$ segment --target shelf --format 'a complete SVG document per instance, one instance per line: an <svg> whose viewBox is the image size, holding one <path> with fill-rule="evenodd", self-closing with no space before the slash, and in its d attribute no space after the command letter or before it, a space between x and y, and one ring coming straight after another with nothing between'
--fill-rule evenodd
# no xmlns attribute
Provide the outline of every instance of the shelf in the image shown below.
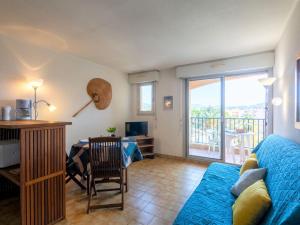
<svg viewBox="0 0 300 225"><path fill-rule="evenodd" d="M152 160L155 156L155 154L153 153L143 153L143 157L146 158L152 158Z"/></svg>
<svg viewBox="0 0 300 225"><path fill-rule="evenodd" d="M152 144L144 144L142 145L138 145L139 148L145 148L154 147L154 145Z"/></svg>
<svg viewBox="0 0 300 225"><path fill-rule="evenodd" d="M137 137L136 138L137 141L142 140L148 140L155 139L153 137L139 136Z"/></svg>
<svg viewBox="0 0 300 225"><path fill-rule="evenodd" d="M16 170L18 170L20 168L18 164L17 166L14 166L3 168L0 169L0 175L4 177L12 182L17 185L20 186L20 173L16 174L11 171Z"/></svg>
<svg viewBox="0 0 300 225"><path fill-rule="evenodd" d="M136 139L138 147L141 150L143 157L148 158L154 158L154 149L155 147L154 142L154 138L152 137L140 136Z"/></svg>

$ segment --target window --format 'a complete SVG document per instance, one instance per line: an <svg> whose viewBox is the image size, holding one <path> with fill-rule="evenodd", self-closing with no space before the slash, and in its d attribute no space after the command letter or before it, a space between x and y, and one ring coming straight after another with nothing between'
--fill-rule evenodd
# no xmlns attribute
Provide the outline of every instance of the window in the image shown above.
<svg viewBox="0 0 300 225"><path fill-rule="evenodd" d="M147 83L139 84L138 87L138 113L141 114L153 114L154 112L154 84L152 81L151 83Z"/></svg>

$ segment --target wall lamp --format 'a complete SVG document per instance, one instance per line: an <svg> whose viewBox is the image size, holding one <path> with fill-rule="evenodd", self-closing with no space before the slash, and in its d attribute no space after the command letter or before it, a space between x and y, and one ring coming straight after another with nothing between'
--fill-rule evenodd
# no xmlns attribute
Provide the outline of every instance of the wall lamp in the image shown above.
<svg viewBox="0 0 300 225"><path fill-rule="evenodd" d="M275 106L280 106L282 103L282 98L278 97L274 97L272 100L272 104Z"/></svg>
<svg viewBox="0 0 300 225"><path fill-rule="evenodd" d="M263 78L258 80L258 81L266 90L266 99L268 96L268 92L271 87L277 79L276 77L266 77L268 78ZM273 106L280 106L282 103L282 99L279 97L274 97L271 102ZM268 124L269 110L268 103L265 108L265 126L269 125Z"/></svg>
<svg viewBox="0 0 300 225"><path fill-rule="evenodd" d="M268 78L263 78L258 80L260 84L261 84L266 88L267 88L273 85L273 84L276 80L276 78L274 77L266 77Z"/></svg>
<svg viewBox="0 0 300 225"><path fill-rule="evenodd" d="M38 112L37 108L39 103L43 103L46 104L50 112L52 112L56 110L56 107L45 100L37 100L37 92L38 88L39 88L43 85L43 81L42 79L38 79L30 82L29 85L30 86L34 89L34 100L33 104L34 114L34 118L36 121L38 116Z"/></svg>
<svg viewBox="0 0 300 225"><path fill-rule="evenodd" d="M258 80L260 84L264 86L267 90L272 86L277 79L276 77L266 77L268 78L263 78ZM274 97L271 102L275 106L280 106L282 103L282 99L279 97Z"/></svg>

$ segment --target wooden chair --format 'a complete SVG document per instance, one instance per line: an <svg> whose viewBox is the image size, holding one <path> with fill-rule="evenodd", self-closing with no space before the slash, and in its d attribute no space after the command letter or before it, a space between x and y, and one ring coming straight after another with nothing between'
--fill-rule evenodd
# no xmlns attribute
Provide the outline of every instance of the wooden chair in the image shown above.
<svg viewBox="0 0 300 225"><path fill-rule="evenodd" d="M85 190L86 188L87 187L83 185L81 181L78 180L76 176L79 175L77 176L83 177L83 175L80 171L77 166L74 162L70 162L67 153L66 155L66 169L65 182L67 183L71 181L71 180L78 185L81 189Z"/></svg>
<svg viewBox="0 0 300 225"><path fill-rule="evenodd" d="M89 213L91 209L116 207L124 209L124 182L123 180L124 172L122 164L121 138L113 137L99 137L97 138L89 138L90 167L90 179L88 179L89 184L88 187L89 189L88 196L89 194L88 201L87 213ZM112 191L121 191L121 202L116 204L96 205L91 205L92 193L92 189L94 189L95 195L99 192ZM110 183L112 182L116 182L120 185L118 188L96 189L96 183Z"/></svg>
<svg viewBox="0 0 300 225"><path fill-rule="evenodd" d="M122 167L123 173L123 177L125 189L125 192L128 192L128 171L126 167ZM89 195L90 191L90 175L87 175L87 186L86 191L87 189L87 195ZM84 189L86 188L81 188Z"/></svg>

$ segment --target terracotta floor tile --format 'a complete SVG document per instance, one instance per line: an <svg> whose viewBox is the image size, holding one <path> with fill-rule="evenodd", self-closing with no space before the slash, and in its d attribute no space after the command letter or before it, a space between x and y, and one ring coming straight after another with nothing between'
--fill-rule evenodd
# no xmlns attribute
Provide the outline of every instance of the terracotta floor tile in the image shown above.
<svg viewBox="0 0 300 225"><path fill-rule="evenodd" d="M151 194L147 192L145 192L144 195L141 196L140 199L151 202L152 201L154 200L156 196Z"/></svg>
<svg viewBox="0 0 300 225"><path fill-rule="evenodd" d="M128 225L145 225L134 220L132 221L130 221Z"/></svg>
<svg viewBox="0 0 300 225"><path fill-rule="evenodd" d="M151 214L155 216L157 216L162 213L164 213L165 210L161 207L152 203L149 203L144 209L144 211Z"/></svg>
<svg viewBox="0 0 300 225"><path fill-rule="evenodd" d="M138 198L130 197L129 199L128 197L126 204L127 204L131 207L136 209L143 210L149 202L149 201L144 200L140 198Z"/></svg>
<svg viewBox="0 0 300 225"><path fill-rule="evenodd" d="M152 221L151 221L149 225L172 225L172 222L170 221L165 220L161 218L155 217L154 217Z"/></svg>

